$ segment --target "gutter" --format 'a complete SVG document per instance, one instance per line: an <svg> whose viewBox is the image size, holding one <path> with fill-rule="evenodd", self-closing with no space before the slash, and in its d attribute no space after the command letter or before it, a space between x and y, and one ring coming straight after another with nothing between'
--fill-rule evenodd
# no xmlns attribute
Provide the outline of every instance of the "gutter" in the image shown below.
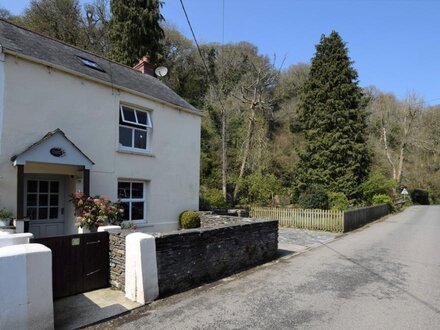
<svg viewBox="0 0 440 330"><path fill-rule="evenodd" d="M30 56L19 53L10 49L5 48L0 45L0 49L2 48L4 53L32 62L36 63L59 70L59 71L68 73L96 83L104 85L108 87L115 88L125 92L151 100L173 108L177 110L192 114L200 117L204 117L206 115L202 112L194 111L168 102L142 93L137 91L95 78L89 76L67 68Z"/></svg>

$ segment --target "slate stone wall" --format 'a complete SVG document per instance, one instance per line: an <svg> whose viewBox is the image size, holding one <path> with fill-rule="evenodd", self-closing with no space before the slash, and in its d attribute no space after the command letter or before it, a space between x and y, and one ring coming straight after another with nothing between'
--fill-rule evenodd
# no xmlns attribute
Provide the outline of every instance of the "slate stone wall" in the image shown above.
<svg viewBox="0 0 440 330"><path fill-rule="evenodd" d="M343 228L343 232L347 232L358 228L363 226L368 223L372 222L380 218L385 216L390 213L390 207L386 204L381 204L379 205L371 206L344 211Z"/></svg>
<svg viewBox="0 0 440 330"><path fill-rule="evenodd" d="M123 231L119 233L109 233L109 247L110 277L110 283L111 287L125 292L125 239L128 234L133 233L133 231Z"/></svg>
<svg viewBox="0 0 440 330"><path fill-rule="evenodd" d="M274 220L264 221L226 216L218 216L207 214L202 219L202 229L182 230L170 233L149 233L155 236L160 297L184 291L196 286L222 278L274 259L277 255L278 243L278 222ZM125 291L125 242L126 236L135 231L125 230L119 233L109 233L110 284L112 288Z"/></svg>
<svg viewBox="0 0 440 330"><path fill-rule="evenodd" d="M165 296L186 290L199 285L219 279L274 259L277 255L278 243L278 221L262 221L241 219L240 222L236 217L232 225L232 219L228 219L230 223L216 227L185 230L172 233L156 235L156 249L158 272L159 288L160 296Z"/></svg>

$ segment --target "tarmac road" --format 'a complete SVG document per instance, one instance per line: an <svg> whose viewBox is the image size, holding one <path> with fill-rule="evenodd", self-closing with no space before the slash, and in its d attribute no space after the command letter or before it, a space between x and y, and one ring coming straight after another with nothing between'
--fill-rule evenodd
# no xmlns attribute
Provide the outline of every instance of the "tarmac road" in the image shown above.
<svg viewBox="0 0 440 330"><path fill-rule="evenodd" d="M399 214L342 237L332 242L294 257L287 258L243 273L230 279L161 300L121 317L94 327L98 329L120 328L126 329L296 329L440 329L440 206L414 206Z"/></svg>

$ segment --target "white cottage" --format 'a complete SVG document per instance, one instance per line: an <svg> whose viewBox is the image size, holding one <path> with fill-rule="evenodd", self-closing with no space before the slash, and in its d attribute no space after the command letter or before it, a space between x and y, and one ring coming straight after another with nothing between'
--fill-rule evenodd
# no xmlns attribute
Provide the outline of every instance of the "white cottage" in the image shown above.
<svg viewBox="0 0 440 330"><path fill-rule="evenodd" d="M138 228L147 231L164 231L177 228L179 213L184 209L198 209L201 112L189 104L151 74L151 65L142 60L134 69L0 20L0 207L14 211L18 220L29 218L27 229L37 237L76 233L73 207L68 197L77 190L93 195L104 195L124 203L126 210L125 220L136 224Z"/></svg>

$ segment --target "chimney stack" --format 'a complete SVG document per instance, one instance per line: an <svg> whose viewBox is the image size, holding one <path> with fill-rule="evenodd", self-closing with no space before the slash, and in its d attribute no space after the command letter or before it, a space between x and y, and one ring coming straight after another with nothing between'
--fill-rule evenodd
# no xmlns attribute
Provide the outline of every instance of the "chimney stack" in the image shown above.
<svg viewBox="0 0 440 330"><path fill-rule="evenodd" d="M133 67L133 68L145 74L151 75L151 76L155 77L155 66L150 63L150 57L148 56L144 56L138 61L140 62Z"/></svg>

